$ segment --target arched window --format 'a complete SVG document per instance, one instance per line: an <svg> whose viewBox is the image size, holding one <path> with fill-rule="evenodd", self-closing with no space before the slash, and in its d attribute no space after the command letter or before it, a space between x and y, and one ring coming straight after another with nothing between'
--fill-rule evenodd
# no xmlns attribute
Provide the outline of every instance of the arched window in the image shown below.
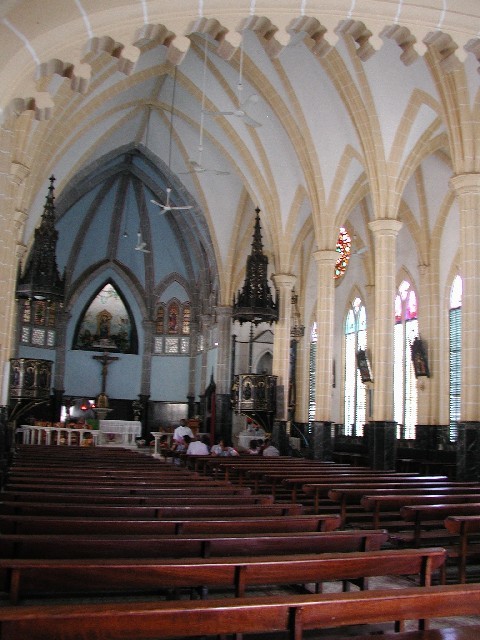
<svg viewBox="0 0 480 640"><path fill-rule="evenodd" d="M462 322L461 306L462 304L462 279L457 275L454 279L450 292L449 311L449 409L450 441L456 441L458 429L457 424L460 419L461 409L461 344Z"/></svg>
<svg viewBox="0 0 480 640"><path fill-rule="evenodd" d="M415 374L411 356L411 344L418 335L417 302L417 297L409 282L403 280L399 287L395 299L394 355L394 420L398 423L397 438L414 439L416 435L417 411L417 388Z"/></svg>
<svg viewBox="0 0 480 640"><path fill-rule="evenodd" d="M310 423L315 420L316 403L315 398L316 370L317 337L317 325L314 321L310 335L310 347L309 370L309 397L308 418Z"/></svg>
<svg viewBox="0 0 480 640"><path fill-rule="evenodd" d="M115 351L125 353L138 353L137 338L134 321L126 302L112 283L108 282L94 295L88 304L77 326L73 348L83 350L97 350Z"/></svg>
<svg viewBox="0 0 480 640"><path fill-rule="evenodd" d="M345 375L344 384L345 388L344 413L345 435L363 435L363 428L366 420L367 390L362 380L361 373L357 363L357 355L360 349L365 351L367 346L366 315L365 308L360 298L356 297L352 303L352 307L347 314L345 324L345 342L344 346L345 358Z"/></svg>
<svg viewBox="0 0 480 640"><path fill-rule="evenodd" d="M188 301L182 304L176 299L172 299L165 303L159 303L156 310L155 323L154 350L154 354L169 354L173 355L180 354L189 355L190 349L191 306Z"/></svg>

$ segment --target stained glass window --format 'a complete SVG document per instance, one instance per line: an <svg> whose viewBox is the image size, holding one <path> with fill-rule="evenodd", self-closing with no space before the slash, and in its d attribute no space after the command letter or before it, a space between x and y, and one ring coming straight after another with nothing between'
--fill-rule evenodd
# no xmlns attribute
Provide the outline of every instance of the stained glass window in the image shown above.
<svg viewBox="0 0 480 640"><path fill-rule="evenodd" d="M334 278L337 279L341 277L345 273L351 253L351 239L348 233L344 227L341 227L337 241L336 250L339 254L335 266Z"/></svg>
<svg viewBox="0 0 480 640"><path fill-rule="evenodd" d="M177 334L179 330L178 322L179 316L179 306L177 302L170 302L168 309L168 327L167 332L170 334Z"/></svg>
<svg viewBox="0 0 480 640"><path fill-rule="evenodd" d="M163 334L164 332L164 324L165 310L163 306L164 305L159 305L157 309L156 318L156 333L159 334Z"/></svg>
<svg viewBox="0 0 480 640"><path fill-rule="evenodd" d="M190 334L190 324L191 310L189 305L188 304L184 306L183 311L182 332L185 336Z"/></svg>
<svg viewBox="0 0 480 640"><path fill-rule="evenodd" d="M189 302L181 304L178 300L174 299L164 304L159 304L156 314L155 323L155 335L154 352L157 354L188 354L190 347L190 339L187 337L180 337L180 335L189 336L191 328L191 308ZM163 339L159 339L161 335L170 337Z"/></svg>

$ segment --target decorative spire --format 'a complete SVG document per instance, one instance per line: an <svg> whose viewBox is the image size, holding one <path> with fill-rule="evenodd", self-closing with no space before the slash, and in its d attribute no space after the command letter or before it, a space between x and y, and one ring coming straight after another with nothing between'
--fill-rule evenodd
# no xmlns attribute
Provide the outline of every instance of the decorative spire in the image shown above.
<svg viewBox="0 0 480 640"><path fill-rule="evenodd" d="M256 208L256 213L251 254L247 259L245 280L242 290L238 292L236 301L234 297L232 318L241 322L251 322L256 325L262 322L271 323L279 319L277 306L273 299L268 282L268 258L263 253L263 248L259 215L260 209Z"/></svg>
<svg viewBox="0 0 480 640"><path fill-rule="evenodd" d="M52 174L40 225L35 231L34 241L24 274L19 274L16 293L17 297L41 299L63 302L65 285L64 280L59 274L56 259L56 246L59 234L55 228L54 183L55 179Z"/></svg>

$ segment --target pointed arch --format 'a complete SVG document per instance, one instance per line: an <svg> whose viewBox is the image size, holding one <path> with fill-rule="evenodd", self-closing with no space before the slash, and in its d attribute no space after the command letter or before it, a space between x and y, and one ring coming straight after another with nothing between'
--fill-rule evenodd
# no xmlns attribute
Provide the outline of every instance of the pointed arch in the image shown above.
<svg viewBox="0 0 480 640"><path fill-rule="evenodd" d="M107 351L138 354L138 336L134 318L128 303L120 287L110 278L99 286L88 300L79 316L75 329L72 345L72 350L101 351Z"/></svg>

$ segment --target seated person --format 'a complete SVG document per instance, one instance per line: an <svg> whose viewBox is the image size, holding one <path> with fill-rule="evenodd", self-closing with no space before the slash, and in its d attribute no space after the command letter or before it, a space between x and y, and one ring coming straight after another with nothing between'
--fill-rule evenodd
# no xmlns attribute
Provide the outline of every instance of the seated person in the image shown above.
<svg viewBox="0 0 480 640"><path fill-rule="evenodd" d="M234 448L226 444L224 439L220 439L218 443L211 447L211 455L216 456L224 456L222 457L231 456L237 456L240 454Z"/></svg>
<svg viewBox="0 0 480 640"><path fill-rule="evenodd" d="M192 440L190 438L187 434L184 437L184 441L189 441L188 446L186 450L186 455L209 455L210 452L208 444L208 436L204 435L201 440L197 438Z"/></svg>
<svg viewBox="0 0 480 640"><path fill-rule="evenodd" d="M263 456L271 457L280 455L279 450L272 444L270 439L266 439L265 441L265 445L263 449Z"/></svg>
<svg viewBox="0 0 480 640"><path fill-rule="evenodd" d="M173 436L173 442L181 442L186 434L191 438L194 438L194 435L191 429L187 425L186 419L181 419L179 425L174 429Z"/></svg>
<svg viewBox="0 0 480 640"><path fill-rule="evenodd" d="M256 439L252 439L249 446L248 453L251 455L259 455L260 453L260 445L258 440ZM262 442L261 440L260 443Z"/></svg>

